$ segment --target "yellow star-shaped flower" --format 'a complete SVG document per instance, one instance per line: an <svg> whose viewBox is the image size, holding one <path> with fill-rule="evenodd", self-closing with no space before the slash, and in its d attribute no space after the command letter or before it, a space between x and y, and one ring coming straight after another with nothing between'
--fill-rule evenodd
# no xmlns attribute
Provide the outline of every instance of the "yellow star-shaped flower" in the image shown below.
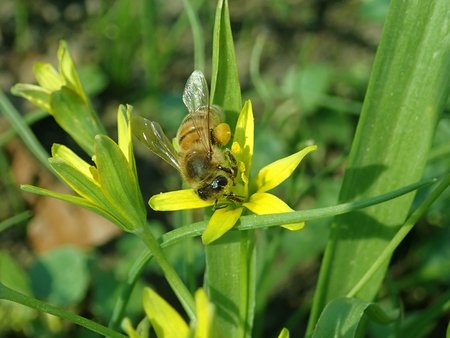
<svg viewBox="0 0 450 338"><path fill-rule="evenodd" d="M231 151L238 162L239 173L233 191L237 196L242 197L242 202L227 203L226 207L215 209L202 236L203 243L208 244L219 238L236 224L245 208L258 215L288 212L293 211L286 203L268 191L276 187L288 178L306 155L317 148L315 145L307 147L289 156L273 162L261 169L253 180L248 179L252 162L254 146L254 122L251 102L247 100L240 114L236 126ZM149 203L153 210L164 211L171 211L205 207L213 205L214 201L203 201L191 188L154 195L150 198ZM303 228L304 222L292 224L282 226L288 229L297 230Z"/></svg>

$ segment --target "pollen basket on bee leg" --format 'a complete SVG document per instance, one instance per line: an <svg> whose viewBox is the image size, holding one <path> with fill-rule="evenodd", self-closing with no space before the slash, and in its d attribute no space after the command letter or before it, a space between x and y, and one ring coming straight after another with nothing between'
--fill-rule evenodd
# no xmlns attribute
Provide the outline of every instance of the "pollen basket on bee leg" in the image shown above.
<svg viewBox="0 0 450 338"><path fill-rule="evenodd" d="M226 145L229 141L231 137L231 133L230 126L226 123L222 122L224 123L220 123L215 127L214 128L212 133L215 140L217 144L222 145Z"/></svg>

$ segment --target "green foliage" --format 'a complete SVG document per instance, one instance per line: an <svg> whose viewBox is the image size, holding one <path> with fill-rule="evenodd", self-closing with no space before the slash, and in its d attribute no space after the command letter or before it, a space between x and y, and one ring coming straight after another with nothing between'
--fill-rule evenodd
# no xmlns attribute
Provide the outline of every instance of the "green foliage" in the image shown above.
<svg viewBox="0 0 450 338"><path fill-rule="evenodd" d="M446 46L450 43L448 32L442 31L442 25L447 19L442 13L448 10L448 6L432 6L415 4L399 1L392 4L386 23L354 141L340 196L341 201L379 194L417 180L423 175L438 116L448 96L450 88L448 51ZM346 294L380 255L405 219L411 207L415 195L411 194L362 212L346 214L335 219L326 252L316 296L314 314L310 323L314 323L315 317L328 302ZM361 299L372 300L378 292L388 264L387 259L384 266L380 268L357 294ZM412 32L419 28L424 34L410 35L403 32ZM433 70L424 65L434 64Z"/></svg>
<svg viewBox="0 0 450 338"><path fill-rule="evenodd" d="M88 276L87 259L86 255L80 250L72 247L61 247L42 255L38 260L34 261L29 270L29 274L34 295L41 299L44 299L58 306L67 306L79 304L86 295L89 280Z"/></svg>
<svg viewBox="0 0 450 338"><path fill-rule="evenodd" d="M0 336L123 337L120 327L131 337L145 337L182 321L192 337L207 337L204 313L211 317L214 336L232 337L412 337L449 336L448 314L450 305L449 278L450 216L450 178L449 31L447 2L373 0L354 3L272 1L260 3L219 0L216 7L203 0L117 2L58 4L44 1L40 7L20 1L15 6L15 32L10 34L8 6L0 5L5 57L0 57L9 67L1 83L28 80L29 60L44 59L43 49L50 55L61 36L68 40L75 62L64 42L59 46L57 71L48 63L35 63L34 72L38 85L19 83L11 91L52 114L51 118L41 110L22 115L13 105L23 104L0 92L0 109L11 128L0 128L0 196L5 202L0 208ZM204 217L194 212L166 214L144 211L149 196L180 188L180 177L136 145L137 165L134 159L129 122L130 106L121 106L117 119L111 116L120 102L133 104L136 112L160 123L171 138L186 113L181 101L183 84L194 68L202 70L211 81L210 102L222 106L233 131L244 99L251 98L255 119L255 152L249 177L253 177L269 163L317 143L318 149L285 182L273 190L296 212L258 216L243 214L231 232L206 247L197 238L207 229L209 210ZM21 198L14 177L21 176L17 168L33 167L17 160L13 140L17 135L41 164L60 176L78 195L49 190L39 173L27 180L24 191L55 198L92 210L129 232L100 248L79 249L64 247L38 254L25 245L25 224L39 209L23 211L34 200ZM307 222L303 231L293 232L280 229L279 224ZM53 134L53 118L70 138ZM193 292L203 285L207 293L200 302ZM50 145L54 143L52 158L48 161ZM143 169L143 158L153 165ZM377 37L385 20L382 38ZM379 42L372 71L372 58ZM216 311L209 313L209 301Z"/></svg>

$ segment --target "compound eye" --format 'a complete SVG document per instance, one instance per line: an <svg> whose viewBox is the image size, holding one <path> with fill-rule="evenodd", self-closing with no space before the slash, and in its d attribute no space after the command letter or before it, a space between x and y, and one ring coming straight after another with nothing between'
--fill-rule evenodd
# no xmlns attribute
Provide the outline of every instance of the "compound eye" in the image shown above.
<svg viewBox="0 0 450 338"><path fill-rule="evenodd" d="M222 190L228 183L228 181L226 177L222 176L218 176L212 181L211 186L213 190Z"/></svg>
<svg viewBox="0 0 450 338"><path fill-rule="evenodd" d="M198 189L197 192L199 196L202 200L208 200L209 195L208 194L206 190L207 189Z"/></svg>

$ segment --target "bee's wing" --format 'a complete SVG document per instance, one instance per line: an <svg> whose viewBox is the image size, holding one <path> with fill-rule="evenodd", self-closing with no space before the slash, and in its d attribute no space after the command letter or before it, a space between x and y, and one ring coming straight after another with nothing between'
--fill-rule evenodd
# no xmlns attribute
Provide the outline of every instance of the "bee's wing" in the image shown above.
<svg viewBox="0 0 450 338"><path fill-rule="evenodd" d="M207 151L211 152L211 142L209 128L209 111L210 107L209 98L209 92L207 83L203 73L195 69L188 79L185 86L183 96L183 101L189 112L188 118L191 118L196 131L199 135L202 144ZM204 119L208 119L208 128L204 128L199 122L199 119ZM205 115L205 109L207 112Z"/></svg>
<svg viewBox="0 0 450 338"><path fill-rule="evenodd" d="M178 159L177 153L172 144L164 133L160 125L156 122L148 120L138 115L132 115L132 131L135 136L155 154L171 165L181 173L181 168Z"/></svg>
<svg viewBox="0 0 450 338"><path fill-rule="evenodd" d="M200 109L201 107L205 107L209 105L209 95L208 86L205 78L202 72L196 69L190 76L187 81L184 90L183 97L183 101L187 108L190 113L194 113Z"/></svg>

